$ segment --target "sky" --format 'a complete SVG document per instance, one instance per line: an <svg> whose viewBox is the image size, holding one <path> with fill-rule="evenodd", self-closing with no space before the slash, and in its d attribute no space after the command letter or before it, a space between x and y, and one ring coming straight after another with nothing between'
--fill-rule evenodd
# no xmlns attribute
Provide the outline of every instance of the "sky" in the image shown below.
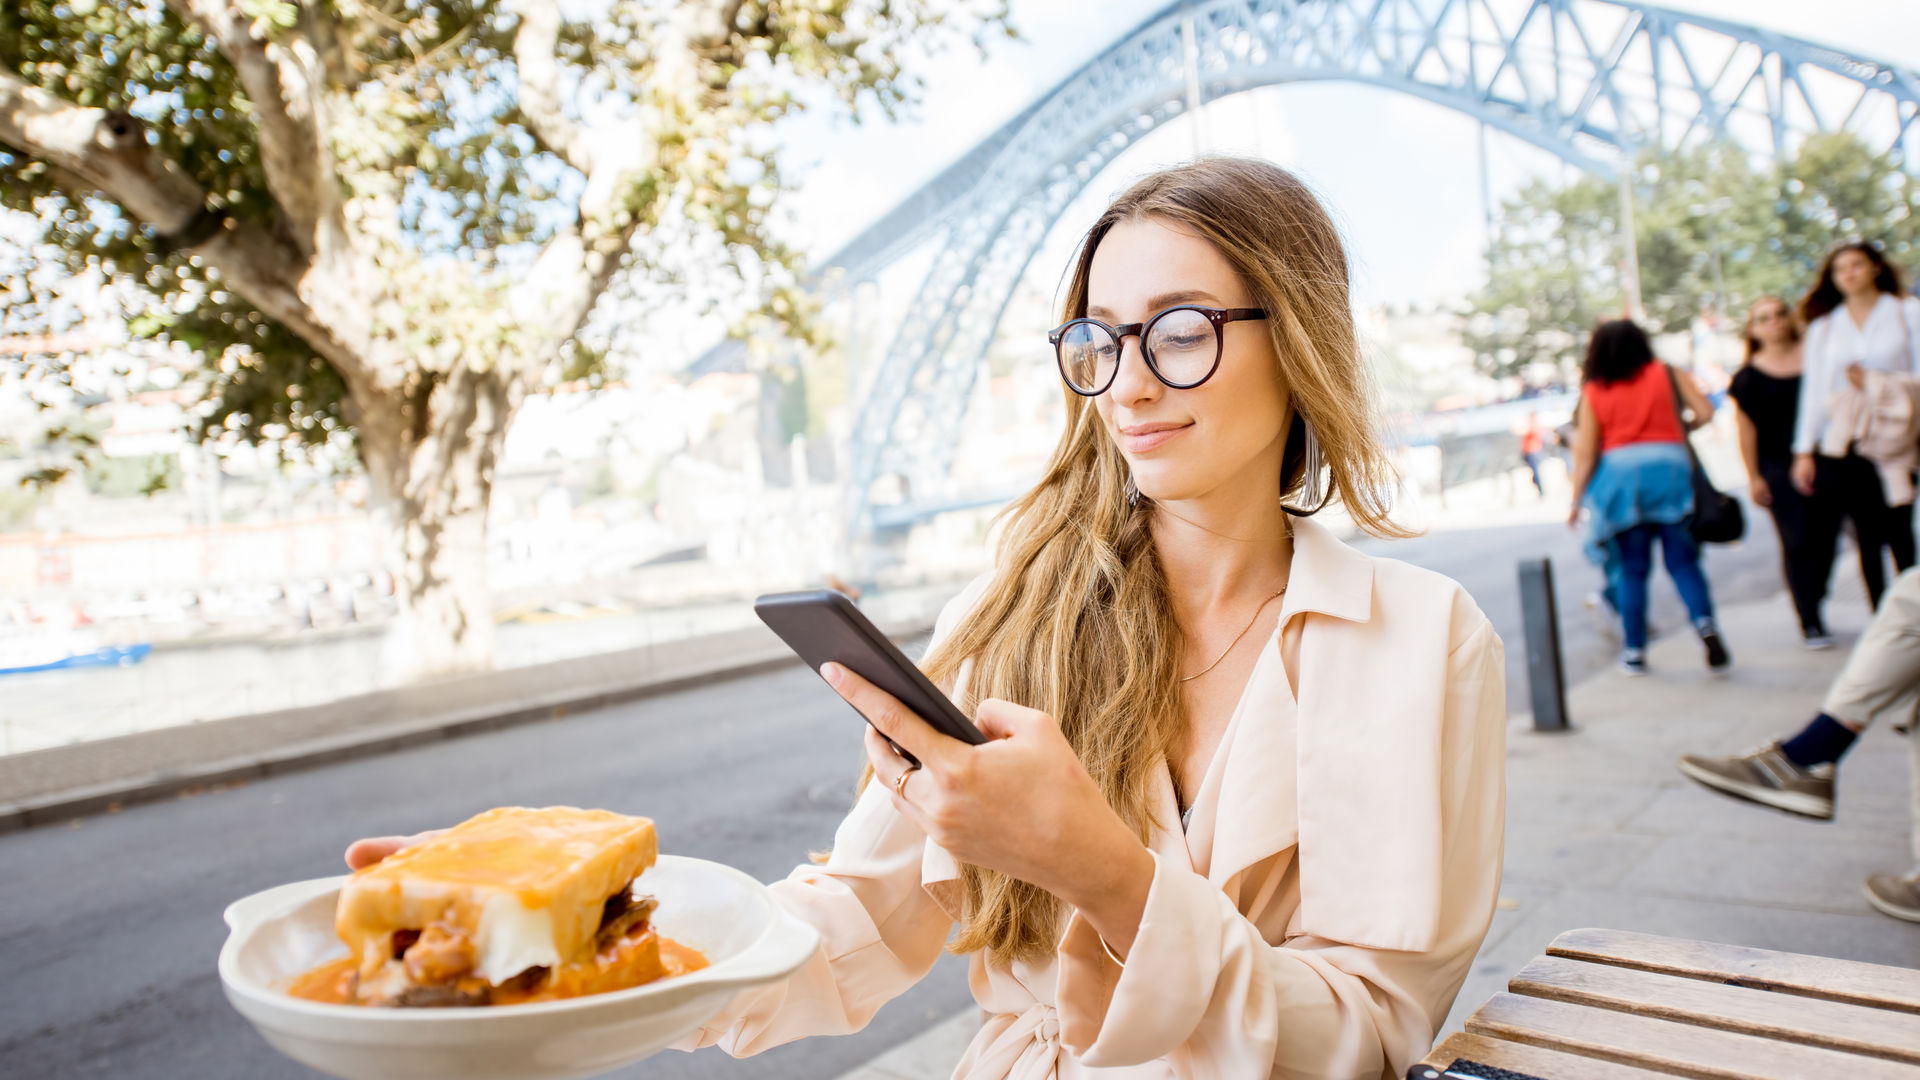
<svg viewBox="0 0 1920 1080"><path fill-rule="evenodd" d="M1302 174L1329 205L1354 257L1356 300L1364 305L1428 303L1465 294L1478 280L1484 235L1474 122L1452 110L1401 94L1348 82L1271 87L1208 104L1209 151L1264 155ZM786 167L801 183L790 204L792 235L812 254L823 257L1088 59L1166 6L1167 0L1012 0L1012 16L1022 40L993 42L986 58L963 44L923 65L927 84L920 105L900 124L877 115L856 126L835 109L816 109L784 130ZM1742 22L1912 68L1920 68L1920 1L1890 0L1694 0L1668 4L1672 10ZM1028 273L1056 276L1079 232L1131 178L1190 156L1194 144L1184 116L1150 134L1097 177L1056 227ZM1493 131L1488 140L1488 179L1496 202L1533 176L1566 174L1556 157Z"/></svg>

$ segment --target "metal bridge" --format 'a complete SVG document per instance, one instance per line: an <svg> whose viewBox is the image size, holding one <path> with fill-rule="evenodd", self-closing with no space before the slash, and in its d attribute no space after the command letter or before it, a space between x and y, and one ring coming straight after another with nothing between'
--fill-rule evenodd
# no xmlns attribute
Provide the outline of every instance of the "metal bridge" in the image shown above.
<svg viewBox="0 0 1920 1080"><path fill-rule="evenodd" d="M1806 134L1846 130L1877 146L1903 150L1908 168L1920 167L1920 77L1913 71L1738 23L1613 0L1194 0L1168 5L1081 67L868 228L827 262L843 289L871 280L909 252L933 247L933 262L864 388L848 447L849 528L855 538L1005 494L960 491L950 473L962 419L995 329L1030 259L1068 204L1118 155L1156 128L1216 98L1275 84L1338 80L1381 86L1446 106L1586 170L1614 173L1641 148L1677 149L1720 138L1770 158L1789 153ZM876 485L893 473L905 498L876 506Z"/></svg>

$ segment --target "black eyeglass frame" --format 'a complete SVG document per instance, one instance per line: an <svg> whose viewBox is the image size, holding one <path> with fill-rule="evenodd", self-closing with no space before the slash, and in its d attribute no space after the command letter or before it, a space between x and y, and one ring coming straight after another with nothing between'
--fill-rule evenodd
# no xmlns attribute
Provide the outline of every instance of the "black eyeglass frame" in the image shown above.
<svg viewBox="0 0 1920 1080"><path fill-rule="evenodd" d="M1116 343L1116 348L1123 349L1125 337L1139 337L1142 356L1152 374L1167 387L1174 389L1192 389L1204 384L1216 373L1224 350L1224 326L1230 322L1268 318L1263 308L1243 308L1221 309L1182 303L1155 313L1143 322L1113 325L1091 318L1073 319L1049 331L1047 336L1056 353L1056 366L1069 389L1083 397L1096 397L1108 390L1116 377L1120 366L1117 360L1105 383L1093 390L1081 389L1067 373L1062 347L1063 336L1076 325L1090 325L1106 331ZM1186 383L1172 381L1159 368L1147 344L1150 330L1161 319L1177 311L1195 311L1207 318L1215 334L1215 355L1207 371L1197 379Z"/></svg>

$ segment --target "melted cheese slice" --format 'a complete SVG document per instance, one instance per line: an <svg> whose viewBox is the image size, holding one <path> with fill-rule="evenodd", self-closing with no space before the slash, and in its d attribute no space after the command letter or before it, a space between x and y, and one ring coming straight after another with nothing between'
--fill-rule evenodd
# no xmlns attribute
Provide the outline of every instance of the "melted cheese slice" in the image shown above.
<svg viewBox="0 0 1920 1080"><path fill-rule="evenodd" d="M487 811L428 841L354 873L340 891L335 928L353 953L362 976L371 979L392 956L392 934L402 930L420 930L438 922L465 932L475 945L475 973L495 985L532 966L556 967L589 957L606 898L624 889L657 858L657 839L650 819L568 807L534 809L511 807Z"/></svg>

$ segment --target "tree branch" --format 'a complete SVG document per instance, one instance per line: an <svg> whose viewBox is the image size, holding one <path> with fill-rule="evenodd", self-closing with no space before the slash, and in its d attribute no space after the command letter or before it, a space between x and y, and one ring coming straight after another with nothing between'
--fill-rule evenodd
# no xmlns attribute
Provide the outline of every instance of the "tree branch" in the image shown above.
<svg viewBox="0 0 1920 1080"><path fill-rule="evenodd" d="M272 232L231 219L209 208L201 185L149 144L143 122L129 114L73 105L0 70L0 140L73 179L76 197L96 192L114 201L127 215L149 226L175 247L193 251L221 273L225 285L298 334L351 381L362 369L354 354L315 312L303 296L312 269L309 257Z"/></svg>
<svg viewBox="0 0 1920 1080"><path fill-rule="evenodd" d="M549 239L527 275L512 291L515 320L540 344L518 359L522 375L539 371L579 329L621 265L653 197L646 188L662 179L660 130L675 126L674 110L691 115L699 109L714 56L731 50L741 0L685 0L664 14L653 38L652 100L637 119L612 128L583 129L566 120L559 107L554 46L560 26L559 17L547 0L520 0L521 21L514 46L520 73L522 110L537 127L534 135L579 168L587 178L576 220ZM542 127L550 117L564 122L550 134ZM561 148L578 146L579 161Z"/></svg>
<svg viewBox="0 0 1920 1080"><path fill-rule="evenodd" d="M181 18L203 29L233 65L251 104L268 186L289 222L296 243L310 256L323 242L320 231L337 228L338 192L332 161L320 122L322 54L309 41L296 48L259 40L252 34L252 20L224 0L166 0L167 6Z"/></svg>
<svg viewBox="0 0 1920 1080"><path fill-rule="evenodd" d="M521 0L515 5L520 17L513 44L520 92L517 100L533 134L540 143L583 174L593 171L592 148L583 128L567 116L562 103L559 86L559 66L556 49L562 22L558 6L550 0Z"/></svg>

